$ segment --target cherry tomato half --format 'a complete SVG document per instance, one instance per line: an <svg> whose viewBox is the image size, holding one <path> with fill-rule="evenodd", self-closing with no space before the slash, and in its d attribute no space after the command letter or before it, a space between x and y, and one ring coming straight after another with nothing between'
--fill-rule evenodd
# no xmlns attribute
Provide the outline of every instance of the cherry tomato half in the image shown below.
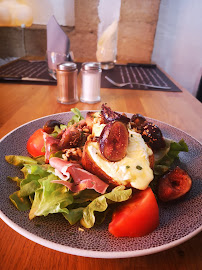
<svg viewBox="0 0 202 270"><path fill-rule="evenodd" d="M157 228L159 224L159 209L157 204L156 199L150 187L143 191L139 191L133 195L133 197L127 201L122 205L116 209L113 215L111 223L109 225L109 232L117 237L140 237L149 234Z"/></svg>
<svg viewBox="0 0 202 270"><path fill-rule="evenodd" d="M43 129L39 129L37 130L32 134L27 143L27 149L30 154L34 157L41 156L39 155L44 155L45 153L41 151L44 145L43 133Z"/></svg>

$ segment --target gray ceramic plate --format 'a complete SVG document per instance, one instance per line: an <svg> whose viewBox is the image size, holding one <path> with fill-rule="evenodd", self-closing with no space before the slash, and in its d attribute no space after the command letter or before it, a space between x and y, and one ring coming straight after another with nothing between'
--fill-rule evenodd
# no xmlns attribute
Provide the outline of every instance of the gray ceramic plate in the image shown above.
<svg viewBox="0 0 202 270"><path fill-rule="evenodd" d="M12 154L21 155L28 155L26 148L26 142L29 137L36 129L41 128L47 120L54 119L67 123L72 116L72 112L52 115L30 122L14 130L4 137L0 142L0 147L1 151L0 158L0 216L4 222L20 234L33 241L47 247L63 252L80 256L102 258L119 258L140 256L154 253L168 249L180 244L189 239L201 231L202 227L202 217L201 213L202 197L202 170L201 166L202 162L202 145L192 137L177 129L164 123L150 119L160 127L165 137L178 141L183 137L189 147L189 153L180 153L180 160L175 164L187 170L193 180L193 185L191 191L182 199L176 203L166 204L159 203L160 215L160 225L154 232L144 237L138 238L114 238L107 230L110 219L100 226L95 226L94 228L81 230L78 225L70 226L61 214L53 214L46 217L37 217L31 221L28 219L28 212L19 212L12 204L9 199L9 195L16 191L16 184L7 178L7 176L20 176L19 170L13 166L6 163L3 156ZM86 111L81 112L85 117ZM129 117L133 116L128 114Z"/></svg>

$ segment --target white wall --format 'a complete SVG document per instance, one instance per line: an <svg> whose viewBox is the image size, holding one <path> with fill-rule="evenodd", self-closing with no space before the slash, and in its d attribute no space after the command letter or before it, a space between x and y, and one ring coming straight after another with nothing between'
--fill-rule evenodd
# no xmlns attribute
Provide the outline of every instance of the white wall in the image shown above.
<svg viewBox="0 0 202 270"><path fill-rule="evenodd" d="M27 2L32 9L33 13L33 23L35 24L39 24L46 25L49 19L52 15L54 15L59 24L65 26L74 26L75 22L74 5L74 0L27 0Z"/></svg>
<svg viewBox="0 0 202 270"><path fill-rule="evenodd" d="M195 96L199 83L200 78L202 74L202 0L161 0L159 15L159 19L156 33L152 61L157 63L162 68L179 83Z"/></svg>

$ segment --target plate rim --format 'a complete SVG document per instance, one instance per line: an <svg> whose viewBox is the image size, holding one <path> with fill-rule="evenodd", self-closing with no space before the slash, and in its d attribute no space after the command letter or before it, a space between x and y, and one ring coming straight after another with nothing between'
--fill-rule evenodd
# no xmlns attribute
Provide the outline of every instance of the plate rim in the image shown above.
<svg viewBox="0 0 202 270"><path fill-rule="evenodd" d="M0 210L0 217L8 226L21 235L30 240L38 244L46 247L63 253L85 257L95 258L112 259L124 258L137 257L158 253L162 251L167 250L183 243L189 240L202 231L202 225L187 235L181 238L160 246L145 249L129 251L98 251L82 249L72 247L52 242L34 234L23 228L18 225L10 219ZM32 120L21 125L12 130L0 139L0 143L11 134L17 130L36 121L44 119L53 116L57 116L67 114L74 114L70 111L62 112L48 115ZM175 129L185 134L197 142L202 146L202 143L198 140L186 132L182 130L164 122L150 117L145 117L155 122L155 121ZM100 110L80 110L81 114L91 111L96 112ZM127 115L132 115L132 113L127 113Z"/></svg>
<svg viewBox="0 0 202 270"><path fill-rule="evenodd" d="M201 226L189 234L179 239L163 245L156 247L141 250L127 251L116 251L106 252L90 250L84 250L77 248L75 248L60 244L52 242L43 238L33 234L16 224L11 220L0 210L0 216L5 223L11 228L22 236L42 246L44 246L53 250L68 254L80 256L84 257L108 259L128 258L135 257L139 257L152 254L161 252L169 249L179 245L189 240L202 231L202 226Z"/></svg>

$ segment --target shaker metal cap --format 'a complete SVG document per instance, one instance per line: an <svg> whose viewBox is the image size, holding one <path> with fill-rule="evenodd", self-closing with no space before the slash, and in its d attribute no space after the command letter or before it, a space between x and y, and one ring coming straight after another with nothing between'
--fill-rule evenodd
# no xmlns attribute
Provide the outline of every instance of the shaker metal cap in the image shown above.
<svg viewBox="0 0 202 270"><path fill-rule="evenodd" d="M87 71L88 69L89 71L92 70L90 71L95 70L101 70L101 64L98 62L86 62L82 64L82 69Z"/></svg>
<svg viewBox="0 0 202 270"><path fill-rule="evenodd" d="M64 62L58 65L57 66L58 71L59 70L63 70L70 71L76 70L77 66L77 64L73 62Z"/></svg>

